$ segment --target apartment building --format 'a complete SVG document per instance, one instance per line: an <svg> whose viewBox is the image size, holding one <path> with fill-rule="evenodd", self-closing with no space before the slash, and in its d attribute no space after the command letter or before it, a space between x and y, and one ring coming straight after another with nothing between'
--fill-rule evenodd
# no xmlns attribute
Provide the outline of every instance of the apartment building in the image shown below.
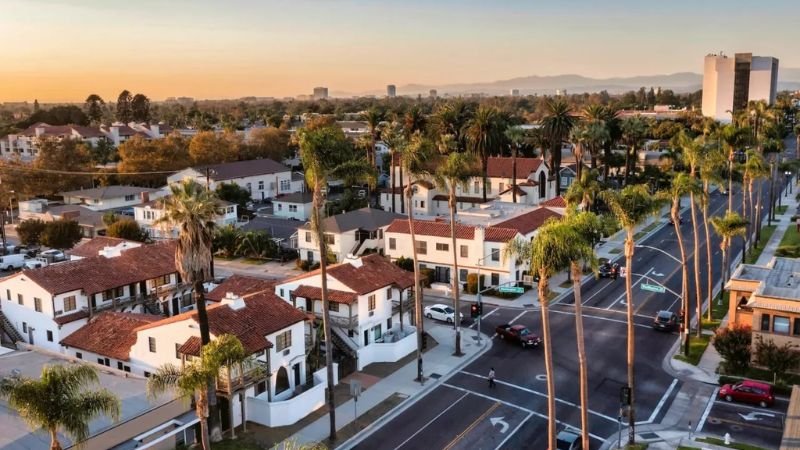
<svg viewBox="0 0 800 450"><path fill-rule="evenodd" d="M145 203L139 204L133 207L134 219L143 231L147 232L149 237L154 240L171 239L176 239L179 235L179 228L177 224L172 224L159 222L164 215L163 203L164 198L156 200L151 200ZM236 225L238 222L238 205L234 203L221 200L217 200L217 216L215 219L216 226L221 227L229 225Z"/></svg>
<svg viewBox="0 0 800 450"><path fill-rule="evenodd" d="M737 53L732 57L722 54L710 54L705 57L704 64L702 110L704 116L711 117L724 122L731 122L733 114L746 108L749 101L763 100L772 105L776 99L777 89L777 79L779 62L777 58L764 56L754 56L750 53Z"/></svg>
<svg viewBox="0 0 800 450"><path fill-rule="evenodd" d="M168 177L168 184L176 183L188 178L196 180L200 184L207 185L214 191L220 183L233 183L250 192L252 199L259 201L276 198L280 195L303 191L304 185L304 179L297 177L293 177L291 170L282 164L269 159L259 159L255 160L240 161L187 168Z"/></svg>

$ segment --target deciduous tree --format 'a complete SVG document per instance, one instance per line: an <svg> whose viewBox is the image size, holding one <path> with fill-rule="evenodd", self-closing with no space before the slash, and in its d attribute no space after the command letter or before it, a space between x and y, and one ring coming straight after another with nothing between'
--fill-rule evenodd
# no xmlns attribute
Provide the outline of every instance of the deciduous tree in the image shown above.
<svg viewBox="0 0 800 450"><path fill-rule="evenodd" d="M91 123L96 125L100 123L102 119L103 115L103 107L105 103L99 95L95 94L90 94L87 98L84 105L85 112L88 118Z"/></svg>
<svg viewBox="0 0 800 450"><path fill-rule="evenodd" d="M783 376L789 371L797 368L800 363L800 353L798 350L798 346L790 342L785 342L781 345L776 344L773 339L764 339L762 335L759 335L756 341L755 354L755 362L760 365L767 367L773 373L774 377L773 382L777 382L778 376Z"/></svg>
<svg viewBox="0 0 800 450"><path fill-rule="evenodd" d="M81 228L77 221L64 219L59 219L51 222L47 222L45 227L40 237L41 243L48 247L62 250L71 248L82 239L83 233Z"/></svg>
<svg viewBox="0 0 800 450"><path fill-rule="evenodd" d="M749 367L751 359L751 354L752 332L751 327L747 325L733 324L733 327L718 329L713 339L712 343L717 351L724 359L724 366L727 372L736 375L743 375Z"/></svg>
<svg viewBox="0 0 800 450"><path fill-rule="evenodd" d="M116 120L123 123L127 124L131 121L133 117L132 106L132 98L131 93L127 90L123 90L119 95L117 100L116 109Z"/></svg>
<svg viewBox="0 0 800 450"><path fill-rule="evenodd" d="M218 134L212 131L204 131L195 135L191 140L189 144L189 155L193 164L198 165L223 163L237 160L240 142L239 138L235 135L231 133Z"/></svg>
<svg viewBox="0 0 800 450"><path fill-rule="evenodd" d="M113 223L107 227L107 236L141 242L145 242L148 238L148 233L141 229L137 222L131 219L122 219Z"/></svg>
<svg viewBox="0 0 800 450"><path fill-rule="evenodd" d="M277 128L270 127L253 130L250 134L248 142L241 146L241 150L239 156L240 160L248 160L265 158L280 162L293 155L293 149L290 145L290 136L288 131Z"/></svg>
<svg viewBox="0 0 800 450"><path fill-rule="evenodd" d="M39 245L41 241L41 236L46 227L46 223L38 219L29 219L21 222L17 225L16 230L17 234L22 245L31 246Z"/></svg>

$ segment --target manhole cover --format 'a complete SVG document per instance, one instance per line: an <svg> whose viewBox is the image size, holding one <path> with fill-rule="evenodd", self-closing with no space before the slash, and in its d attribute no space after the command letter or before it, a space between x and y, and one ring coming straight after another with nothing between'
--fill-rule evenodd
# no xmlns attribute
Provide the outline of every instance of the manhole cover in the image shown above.
<svg viewBox="0 0 800 450"><path fill-rule="evenodd" d="M441 378L441 375L437 373L431 373L430 376L430 378L437 379Z"/></svg>
<svg viewBox="0 0 800 450"><path fill-rule="evenodd" d="M708 418L707 421L712 424L717 425L721 423L721 420L716 418Z"/></svg>
<svg viewBox="0 0 800 450"><path fill-rule="evenodd" d="M640 436L642 439L647 440L660 439L659 435L656 434L651 432L647 432L645 433L641 433Z"/></svg>

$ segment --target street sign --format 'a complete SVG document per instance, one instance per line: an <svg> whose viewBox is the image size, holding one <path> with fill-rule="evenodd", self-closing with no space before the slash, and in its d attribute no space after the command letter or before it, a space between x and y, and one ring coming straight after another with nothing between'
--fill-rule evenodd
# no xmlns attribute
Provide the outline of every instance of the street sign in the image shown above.
<svg viewBox="0 0 800 450"><path fill-rule="evenodd" d="M642 290L658 293L664 293L667 291L664 287L656 285L646 284L644 283L640 285Z"/></svg>
<svg viewBox="0 0 800 450"><path fill-rule="evenodd" d="M505 287L501 287L499 288L499 292L504 293L511 293L520 294L524 293L524 288L520 287L506 286Z"/></svg>
<svg viewBox="0 0 800 450"><path fill-rule="evenodd" d="M361 395L362 390L362 386L360 381L358 380L351 380L350 385L350 395L356 399Z"/></svg>

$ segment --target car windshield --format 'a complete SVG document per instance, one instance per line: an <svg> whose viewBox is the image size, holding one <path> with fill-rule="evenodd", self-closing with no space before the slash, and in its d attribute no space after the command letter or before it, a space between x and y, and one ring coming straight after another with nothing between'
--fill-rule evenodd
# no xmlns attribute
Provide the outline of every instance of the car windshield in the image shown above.
<svg viewBox="0 0 800 450"><path fill-rule="evenodd" d="M445 307L443 309L445 313L450 314L454 313L454 310L450 307Z"/></svg>
<svg viewBox="0 0 800 450"><path fill-rule="evenodd" d="M658 319L661 321L669 321L671 318L671 313L667 312L660 312L658 315Z"/></svg>
<svg viewBox="0 0 800 450"><path fill-rule="evenodd" d="M530 334L530 331L526 328L524 328L520 330L519 331L520 336L526 336Z"/></svg>

